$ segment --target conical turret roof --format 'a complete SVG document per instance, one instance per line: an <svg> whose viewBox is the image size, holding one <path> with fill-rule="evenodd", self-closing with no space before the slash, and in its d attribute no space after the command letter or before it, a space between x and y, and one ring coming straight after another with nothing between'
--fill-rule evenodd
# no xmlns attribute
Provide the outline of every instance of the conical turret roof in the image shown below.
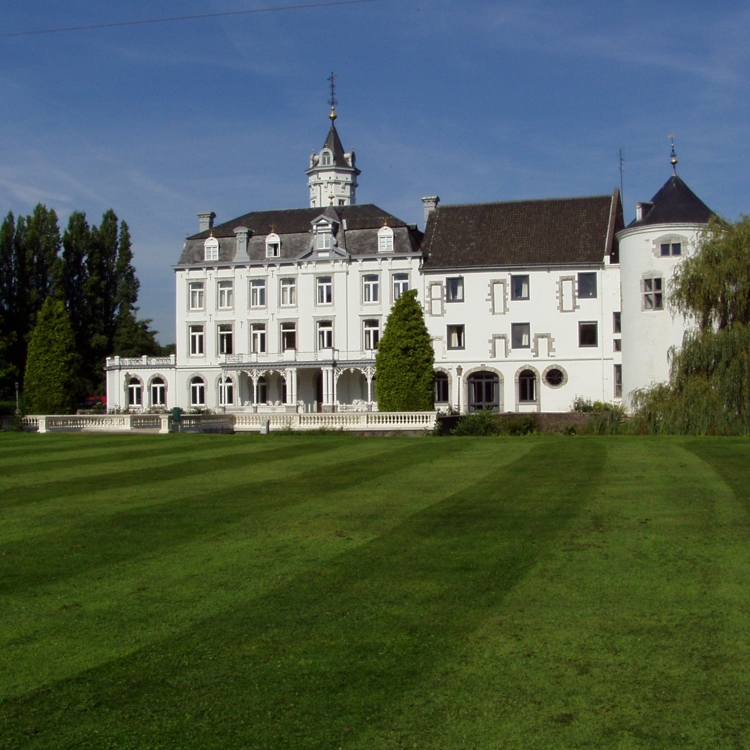
<svg viewBox="0 0 750 750"><path fill-rule="evenodd" d="M345 158L345 153L341 141L334 124L332 124L323 148L331 151L333 155L333 165L341 167L350 167Z"/></svg>
<svg viewBox="0 0 750 750"><path fill-rule="evenodd" d="M643 204L642 218L635 220L629 224L628 228L660 224L706 224L714 213L685 183L680 177L674 174L654 196L648 204Z"/></svg>

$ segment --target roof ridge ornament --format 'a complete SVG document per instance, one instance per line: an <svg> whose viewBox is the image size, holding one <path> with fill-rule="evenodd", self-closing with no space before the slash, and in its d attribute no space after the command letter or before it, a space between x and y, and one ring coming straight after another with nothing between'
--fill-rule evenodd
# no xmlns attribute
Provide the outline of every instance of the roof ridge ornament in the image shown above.
<svg viewBox="0 0 750 750"><path fill-rule="evenodd" d="M337 101L335 93L335 80L339 77L332 72L330 77L327 79L330 83L331 94L329 102L331 109L329 117L333 123L337 118L335 108L338 102Z"/></svg>
<svg viewBox="0 0 750 750"><path fill-rule="evenodd" d="M676 168L678 161L675 150L674 135L670 133L669 137L671 141L671 153L670 162L673 168L673 173L676 177Z"/></svg>

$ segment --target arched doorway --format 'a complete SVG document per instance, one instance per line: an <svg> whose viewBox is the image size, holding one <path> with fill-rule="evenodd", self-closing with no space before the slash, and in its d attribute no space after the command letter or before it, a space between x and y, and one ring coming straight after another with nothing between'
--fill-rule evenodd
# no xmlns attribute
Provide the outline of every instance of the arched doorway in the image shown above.
<svg viewBox="0 0 750 750"><path fill-rule="evenodd" d="M496 373L488 371L478 371L468 376L468 412L474 412L484 410L499 411L500 407L500 380Z"/></svg>

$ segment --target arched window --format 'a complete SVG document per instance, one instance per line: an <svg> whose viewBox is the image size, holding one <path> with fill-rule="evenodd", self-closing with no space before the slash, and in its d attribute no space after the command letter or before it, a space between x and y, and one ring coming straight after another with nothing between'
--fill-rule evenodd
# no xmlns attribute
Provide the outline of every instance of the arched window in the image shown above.
<svg viewBox="0 0 750 750"><path fill-rule="evenodd" d="M499 411L499 379L496 374L488 371L481 371L471 374L468 379L469 399L468 408L470 412L485 410Z"/></svg>
<svg viewBox="0 0 750 750"><path fill-rule="evenodd" d="M392 229L388 226L383 226L378 232L378 252L392 252L394 249L394 234Z"/></svg>
<svg viewBox="0 0 750 750"><path fill-rule="evenodd" d="M160 376L152 380L150 388L151 392L151 406L166 406L166 385L164 381Z"/></svg>
<svg viewBox="0 0 750 750"><path fill-rule="evenodd" d="M331 152L326 150L321 153L320 162L321 166L330 166L332 163L332 157Z"/></svg>
<svg viewBox="0 0 750 750"><path fill-rule="evenodd" d="M228 377L224 377L220 380L219 387L219 402L221 406L234 405L234 384L232 378Z"/></svg>
<svg viewBox="0 0 750 750"><path fill-rule="evenodd" d="M518 383L519 392L518 393L519 402L523 402L528 403L537 401L537 379L536 375L532 370L526 369L521 372L519 376Z"/></svg>
<svg viewBox="0 0 750 750"><path fill-rule="evenodd" d="M449 379L447 373L441 371L435 372L434 385L434 399L435 403L449 403Z"/></svg>
<svg viewBox="0 0 750 750"><path fill-rule="evenodd" d="M202 378L198 377L194 377L190 383L190 402L192 407L201 407L205 406L205 384Z"/></svg>
<svg viewBox="0 0 750 750"><path fill-rule="evenodd" d="M131 377L128 382L128 406L142 406L142 386L141 382L137 377Z"/></svg>
<svg viewBox="0 0 750 750"><path fill-rule="evenodd" d="M271 233L266 238L266 257L269 258L280 257L280 249L281 241L279 236L275 233Z"/></svg>

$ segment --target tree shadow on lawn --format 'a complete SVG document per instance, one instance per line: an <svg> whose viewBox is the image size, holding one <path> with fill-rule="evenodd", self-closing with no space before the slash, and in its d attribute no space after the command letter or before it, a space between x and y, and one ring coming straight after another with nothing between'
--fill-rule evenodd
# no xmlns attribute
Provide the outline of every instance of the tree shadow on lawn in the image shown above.
<svg viewBox="0 0 750 750"><path fill-rule="evenodd" d="M328 748L354 744L368 729L389 727L399 712L404 694L432 691L435 673L454 659L473 632L495 613L507 594L529 573L600 485L607 449L602 441L544 441L515 462L499 468L462 491L410 517L396 529L251 603L239 602L234 610L207 620L186 634L49 687L32 696L7 702L0 712L8 747L273 748Z"/></svg>

